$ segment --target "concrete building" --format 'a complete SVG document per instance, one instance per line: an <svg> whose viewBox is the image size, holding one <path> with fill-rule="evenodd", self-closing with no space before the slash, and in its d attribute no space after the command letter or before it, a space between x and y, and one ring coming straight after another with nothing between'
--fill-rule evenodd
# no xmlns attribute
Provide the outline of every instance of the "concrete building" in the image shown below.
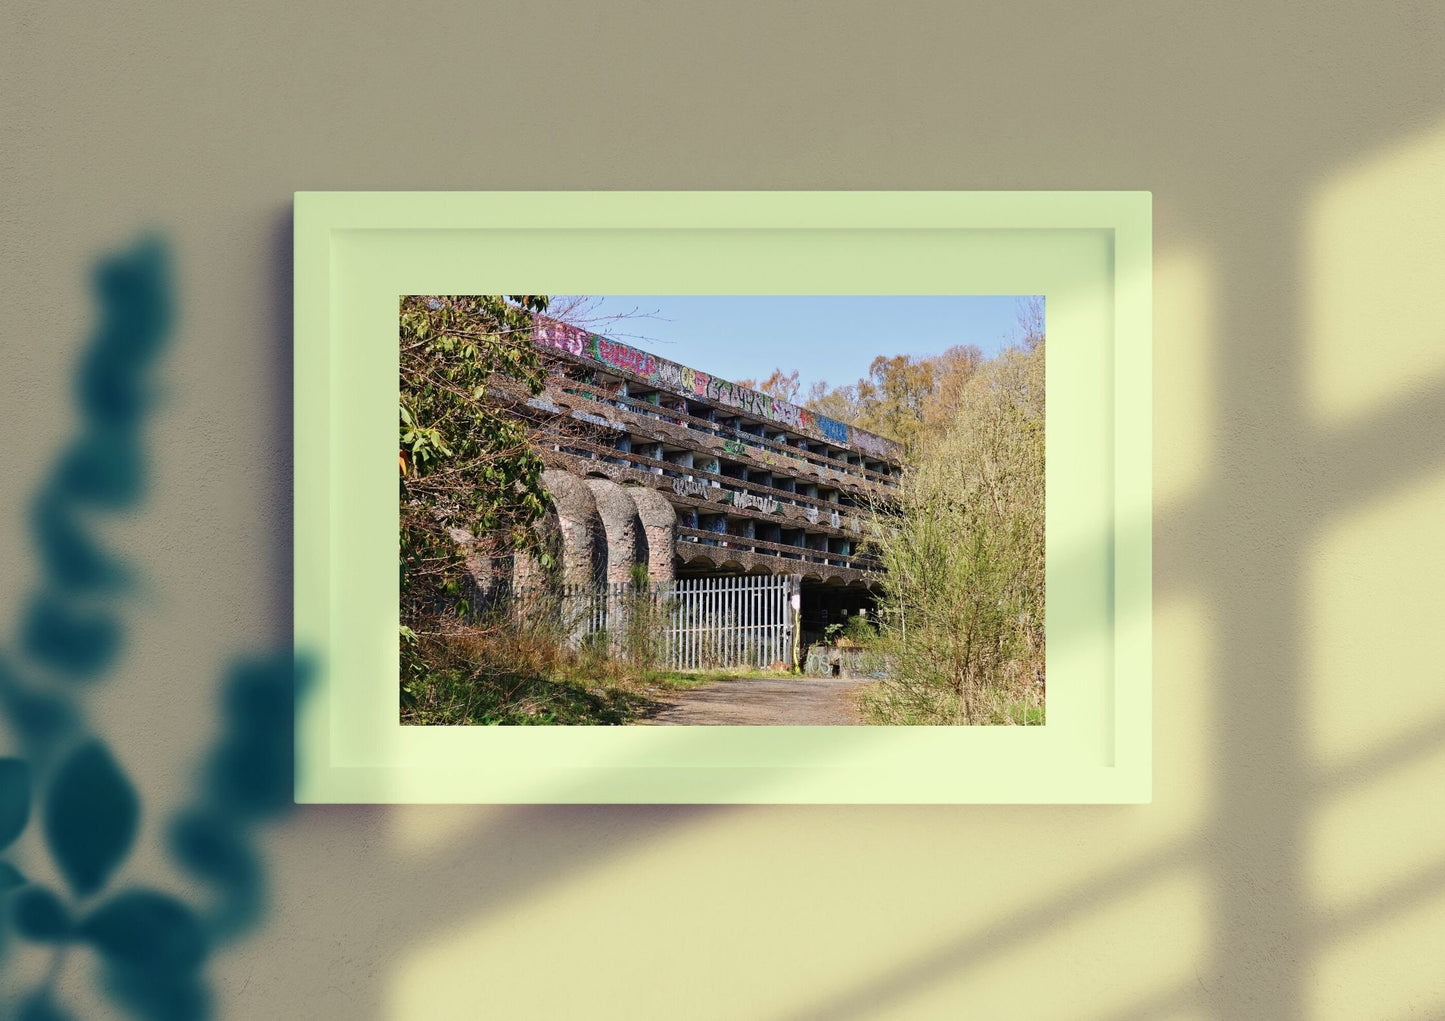
<svg viewBox="0 0 1445 1021"><path fill-rule="evenodd" d="M538 445L549 468L544 477L561 537L564 582L627 581L633 564L643 563L654 581L710 575L775 574L801 576L805 625L817 626L871 603L869 564L858 552L863 517L871 501L885 495L899 475L901 447L895 442L631 346L554 321L540 320L534 338L549 364L547 390L529 402L533 416L543 424ZM565 421L588 428L548 429L546 423Z"/></svg>

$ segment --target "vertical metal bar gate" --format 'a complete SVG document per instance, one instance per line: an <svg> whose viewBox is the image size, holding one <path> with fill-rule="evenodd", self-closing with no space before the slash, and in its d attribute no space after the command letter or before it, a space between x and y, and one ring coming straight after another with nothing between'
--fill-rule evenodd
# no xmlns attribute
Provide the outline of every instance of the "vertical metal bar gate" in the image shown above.
<svg viewBox="0 0 1445 1021"><path fill-rule="evenodd" d="M628 584L597 586L567 585L560 589L560 610L569 641L575 648L587 643L605 642L614 654L623 655L636 646L624 638L628 627L657 629L648 648L655 650L660 667L688 671L718 668L767 668L779 663L792 667L795 622L791 599L799 581L790 576L693 577L639 587ZM651 609L644 618L639 612L639 605Z"/></svg>

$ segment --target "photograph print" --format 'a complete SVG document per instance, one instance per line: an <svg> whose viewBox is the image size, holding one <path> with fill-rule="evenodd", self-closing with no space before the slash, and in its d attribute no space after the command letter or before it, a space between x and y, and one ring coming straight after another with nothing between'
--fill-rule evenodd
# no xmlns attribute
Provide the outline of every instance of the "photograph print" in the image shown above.
<svg viewBox="0 0 1445 1021"><path fill-rule="evenodd" d="M406 725L682 725L686 726L1039 725L1045 724L1045 302L1041 296L754 296L417 295L400 298L399 490L401 599L400 716Z"/></svg>

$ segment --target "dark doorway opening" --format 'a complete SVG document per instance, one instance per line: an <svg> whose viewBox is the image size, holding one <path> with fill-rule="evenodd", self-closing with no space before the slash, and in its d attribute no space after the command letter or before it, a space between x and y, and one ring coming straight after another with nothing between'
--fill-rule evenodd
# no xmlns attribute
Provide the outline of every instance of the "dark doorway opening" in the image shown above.
<svg viewBox="0 0 1445 1021"><path fill-rule="evenodd" d="M846 625L847 618L863 613L872 621L876 622L876 594L864 585L832 585L804 580L802 584L800 615L800 663L806 663L809 646L824 642L829 626L835 624Z"/></svg>

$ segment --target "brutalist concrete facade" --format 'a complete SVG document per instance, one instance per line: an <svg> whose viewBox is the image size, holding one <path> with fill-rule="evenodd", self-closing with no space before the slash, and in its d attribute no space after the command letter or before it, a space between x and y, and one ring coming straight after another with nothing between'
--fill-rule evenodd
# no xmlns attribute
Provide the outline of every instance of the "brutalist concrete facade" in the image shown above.
<svg viewBox="0 0 1445 1021"><path fill-rule="evenodd" d="M549 515L560 538L563 582L626 582L635 563L645 564L650 579L727 574L784 574L800 576L809 588L866 590L872 575L857 550L866 509L897 482L901 451L897 443L613 340L560 323L539 319L534 339L549 364L546 392L529 401L529 415L544 424L537 443L549 469L543 479L554 503ZM583 430L546 427L564 421ZM518 564L519 574L536 569Z"/></svg>

